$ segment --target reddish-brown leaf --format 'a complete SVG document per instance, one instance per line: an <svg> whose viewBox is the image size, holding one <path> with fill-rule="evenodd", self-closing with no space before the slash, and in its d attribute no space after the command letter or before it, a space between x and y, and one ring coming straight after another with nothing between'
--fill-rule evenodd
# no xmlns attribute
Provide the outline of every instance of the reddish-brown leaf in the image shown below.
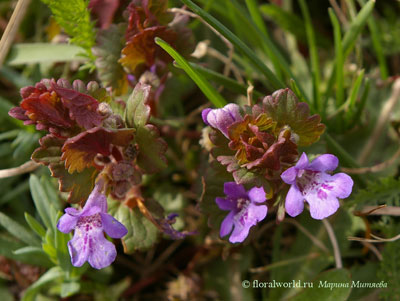
<svg viewBox="0 0 400 301"><path fill-rule="evenodd" d="M134 129L128 129L110 130L99 127L96 127L82 133L66 141L62 149L62 160L65 160L65 166L68 170L69 173L77 172L81 172L86 168L93 166L95 166L94 159L98 153L106 157L111 155L113 145L120 146L128 146L133 138Z"/></svg>

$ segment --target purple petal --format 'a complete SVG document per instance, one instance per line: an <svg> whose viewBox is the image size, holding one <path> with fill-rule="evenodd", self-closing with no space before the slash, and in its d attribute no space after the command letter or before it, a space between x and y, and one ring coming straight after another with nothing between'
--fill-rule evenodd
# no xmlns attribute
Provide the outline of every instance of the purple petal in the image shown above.
<svg viewBox="0 0 400 301"><path fill-rule="evenodd" d="M206 125L210 125L207 120L207 117L209 113L212 109L211 108L207 108L203 110L202 113L202 118L204 122Z"/></svg>
<svg viewBox="0 0 400 301"><path fill-rule="evenodd" d="M305 169L308 167L309 163L308 158L306 154L306 153L303 152L300 158L296 164L295 166L298 170Z"/></svg>
<svg viewBox="0 0 400 301"><path fill-rule="evenodd" d="M75 231L73 238L68 242L68 247L71 259L71 262L73 266L78 267L82 266L87 260L90 252L89 247L88 241L85 242L84 236L82 232L78 230L79 231Z"/></svg>
<svg viewBox="0 0 400 301"><path fill-rule="evenodd" d="M225 182L224 185L224 193L228 196L232 197L233 198L246 198L247 200L247 194L245 189L243 186L243 185L236 184L235 182Z"/></svg>
<svg viewBox="0 0 400 301"><path fill-rule="evenodd" d="M202 112L202 116L205 123L216 129L220 130L228 138L228 130L229 126L238 121L244 120L240 114L239 110L239 106L235 104L229 104L224 107L225 108L219 109L207 110L207 109Z"/></svg>
<svg viewBox="0 0 400 301"><path fill-rule="evenodd" d="M296 167L291 167L281 174L281 177L284 182L288 184L294 184L296 180L297 175L297 171L298 172Z"/></svg>
<svg viewBox="0 0 400 301"><path fill-rule="evenodd" d="M237 201L230 198L223 198L217 197L216 200L216 202L218 206L221 210L233 210L235 209L237 205Z"/></svg>
<svg viewBox="0 0 400 301"><path fill-rule="evenodd" d="M107 212L107 200L105 195L101 193L101 189L99 188L104 184L99 182L98 182L89 196L84 207L83 207L82 211L80 215L83 216L90 216L100 212Z"/></svg>
<svg viewBox="0 0 400 301"><path fill-rule="evenodd" d="M73 207L67 207L64 211L68 214L72 216L74 216L79 217L81 213L81 211Z"/></svg>
<svg viewBox="0 0 400 301"><path fill-rule="evenodd" d="M287 213L292 217L294 217L298 215L303 211L304 207L304 198L302 194L298 188L294 185L292 185L287 194L285 204L285 208Z"/></svg>
<svg viewBox="0 0 400 301"><path fill-rule="evenodd" d="M235 227L229 239L230 242L233 243L239 243L244 241L247 237L248 236L251 225L247 224L242 225L240 224L235 223Z"/></svg>
<svg viewBox="0 0 400 301"><path fill-rule="evenodd" d="M112 238L121 238L127 234L128 232L127 228L121 223L109 214L105 213L100 213L103 227L103 229L106 233L106 234Z"/></svg>
<svg viewBox="0 0 400 301"><path fill-rule="evenodd" d="M227 105L222 109L226 112L229 113L231 117L234 121L235 122L240 121L244 120L243 119L240 113L240 107L236 104L231 103Z"/></svg>
<svg viewBox="0 0 400 301"><path fill-rule="evenodd" d="M247 223L248 223L251 225L255 225L259 222L263 220L266 216L268 211L268 207L265 205L258 205L250 204L248 208L247 209L247 215L248 215L247 219Z"/></svg>
<svg viewBox="0 0 400 301"><path fill-rule="evenodd" d="M102 231L96 231L91 237L90 251L88 261L91 266L96 269L101 269L106 267L110 265L115 259L117 254L116 249L113 243L109 242L104 236Z"/></svg>
<svg viewBox="0 0 400 301"><path fill-rule="evenodd" d="M225 218L221 224L220 232L220 236L223 237L229 234L232 230L233 225L234 221L234 212L230 212Z"/></svg>
<svg viewBox="0 0 400 301"><path fill-rule="evenodd" d="M75 227L77 223L79 218L74 216L72 216L67 213L62 216L61 217L58 222L57 226L58 230L64 233L68 233L72 231Z"/></svg>
<svg viewBox="0 0 400 301"><path fill-rule="evenodd" d="M248 193L249 198L251 202L260 203L264 202L266 201L266 197L265 192L263 188L264 187L253 187Z"/></svg>
<svg viewBox="0 0 400 301"><path fill-rule="evenodd" d="M248 207L244 210L238 213L234 218L234 229L229 239L229 241L233 243L240 242L244 241L248 235L250 228L255 225L266 217L268 209L266 205L258 206L250 203Z"/></svg>
<svg viewBox="0 0 400 301"><path fill-rule="evenodd" d="M353 181L351 177L344 173L339 173L332 176L331 177L332 182L334 183L334 187L333 192L337 197L342 199L347 197L351 194L353 185Z"/></svg>
<svg viewBox="0 0 400 301"><path fill-rule="evenodd" d="M325 154L319 156L313 160L310 164L307 169L323 172L327 171L331 171L336 169L338 165L338 158L335 156L331 154Z"/></svg>
<svg viewBox="0 0 400 301"><path fill-rule="evenodd" d="M312 218L320 220L325 218L335 213L338 209L340 205L338 200L333 194L326 191L322 189L316 190L310 190L305 196L306 201L309 203L311 216Z"/></svg>

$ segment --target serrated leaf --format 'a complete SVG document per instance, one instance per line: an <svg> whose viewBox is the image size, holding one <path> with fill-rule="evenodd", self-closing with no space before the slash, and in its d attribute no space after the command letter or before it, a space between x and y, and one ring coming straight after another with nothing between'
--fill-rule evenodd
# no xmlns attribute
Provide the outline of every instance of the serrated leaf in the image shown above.
<svg viewBox="0 0 400 301"><path fill-rule="evenodd" d="M128 99L126 107L125 115L125 119L128 126L136 128L145 126L148 121L150 117L150 107L147 103L151 90L151 86L146 84L138 83L135 87L133 91Z"/></svg>
<svg viewBox="0 0 400 301"><path fill-rule="evenodd" d="M75 89L72 89L61 86L60 80L56 83L52 81L51 85L54 90L62 100L64 106L69 109L69 115L71 119L75 120L78 125L86 129L90 129L90 128L101 125L102 117L97 111L98 105L98 101L91 96L80 92ZM76 80L73 84L78 83Z"/></svg>
<svg viewBox="0 0 400 301"><path fill-rule="evenodd" d="M400 179L396 179L392 177L385 177L387 178L382 178L376 181L372 181L368 183L366 188L358 191L354 196L353 201L345 202L345 206L350 206L355 204L360 205L376 205L385 204L389 206L400 206Z"/></svg>
<svg viewBox="0 0 400 301"><path fill-rule="evenodd" d="M325 129L325 125L320 123L321 119L319 115L309 115L309 106L305 103L299 103L295 94L290 89L282 89L277 91L271 96L265 97L262 102L263 112L277 122L277 128L283 128L284 126L288 126L292 132L299 137L298 146L307 146L319 140L320 137Z"/></svg>
<svg viewBox="0 0 400 301"><path fill-rule="evenodd" d="M225 169L225 168L216 162L213 162L212 167L208 167L204 175L205 184L203 188L204 192L203 198L201 199L200 206L201 211L208 217L208 224L211 228L215 229L219 229L220 226L223 219L227 214L227 212L219 209L215 201L216 197L223 197L224 195L223 189L225 181L226 182L232 181L232 177Z"/></svg>
<svg viewBox="0 0 400 301"><path fill-rule="evenodd" d="M94 159L98 153L106 157L112 154L113 145L120 146L128 146L133 138L134 129L127 129L111 130L100 127L96 127L81 133L74 137L68 139L64 144L62 150L62 155L61 159L65 161L65 166L70 174L76 172L80 173L87 168L95 166Z"/></svg>
<svg viewBox="0 0 400 301"><path fill-rule="evenodd" d="M119 221L128 229L128 234L123 237L122 240L124 248L124 252L129 254L137 250L142 250L149 249L156 242L158 235L158 230L140 211L137 207L133 208L133 209L126 206L120 202L108 198L109 209L109 213L115 217Z"/></svg>
<svg viewBox="0 0 400 301"><path fill-rule="evenodd" d="M138 145L139 149L137 160L137 164L148 173L154 173L167 167L166 159L165 154L167 148L167 144L163 139L159 137L159 133L156 127L151 125L147 125L138 128L136 133L135 140Z"/></svg>
<svg viewBox="0 0 400 301"><path fill-rule="evenodd" d="M165 26L156 26L147 28L133 36L122 50L122 57L119 61L124 67L128 69L130 73L136 73L139 66L144 64L148 69L154 64L157 57L164 58L164 61L170 61L171 59L163 53L161 49L154 41L155 37L160 37L171 43L176 39L176 34L170 29Z"/></svg>
<svg viewBox="0 0 400 301"><path fill-rule="evenodd" d="M84 202L88 197L93 189L95 180L98 174L98 172L95 168L91 167L85 169L80 173L75 172L71 174L66 170L63 162L56 164L51 164L49 167L53 177L59 178L59 190L63 192L69 192L68 197L68 202L73 203L77 203Z"/></svg>
<svg viewBox="0 0 400 301"><path fill-rule="evenodd" d="M122 66L118 61L121 55L124 44L124 39L123 34L124 28L113 24L108 29L100 31L98 35L98 45L92 49L97 58L95 62L97 68L98 76L102 83L107 87L113 87L115 95L122 95L127 91L128 83L125 73Z"/></svg>
<svg viewBox="0 0 400 301"><path fill-rule="evenodd" d="M82 47L87 51L87 56L92 57L91 48L94 46L96 37L96 31L90 17L90 12L88 8L89 1L81 0L43 0L41 1L48 5L51 10L54 17L57 22L71 38L72 43Z"/></svg>
<svg viewBox="0 0 400 301"><path fill-rule="evenodd" d="M321 300L331 301L342 300L346 300L350 294L351 290L351 277L349 272L345 269L334 269L321 273L313 282L313 288L306 288L298 294L289 300L294 301L298 301ZM338 285L339 287L330 288L329 285Z"/></svg>
<svg viewBox="0 0 400 301"><path fill-rule="evenodd" d="M58 138L51 134L49 134L39 139L40 147L36 149L33 153L31 157L35 162L41 163L47 165L51 163L56 163L60 162L62 153L61 148L66 140Z"/></svg>

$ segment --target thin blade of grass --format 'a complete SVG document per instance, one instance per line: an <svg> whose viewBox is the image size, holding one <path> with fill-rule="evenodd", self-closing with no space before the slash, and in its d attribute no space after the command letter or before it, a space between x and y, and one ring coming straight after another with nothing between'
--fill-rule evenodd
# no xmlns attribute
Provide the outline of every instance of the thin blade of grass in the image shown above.
<svg viewBox="0 0 400 301"><path fill-rule="evenodd" d="M349 103L347 112L346 113L346 119L348 123L351 120L355 113L356 100L362 83L364 76L365 71L363 69L358 76L352 88L348 102Z"/></svg>
<svg viewBox="0 0 400 301"><path fill-rule="evenodd" d="M344 101L344 85L343 70L344 66L342 45L341 32L339 21L331 8L330 7L328 11L334 30L334 37L335 51L336 85L336 108L340 107Z"/></svg>
<svg viewBox="0 0 400 301"><path fill-rule="evenodd" d="M360 103L355 113L351 124L350 127L352 127L358 123L361 117L361 115L363 111L366 104L369 92L370 86L370 82L368 78L366 78L363 92L360 98Z"/></svg>
<svg viewBox="0 0 400 301"><path fill-rule="evenodd" d="M247 86L243 85L232 79L217 72L194 63L188 63L192 68L208 80L213 81L218 84L224 86L224 88L230 91L244 95L247 95ZM253 90L253 95L257 97L262 97L264 93L258 92L260 91ZM182 68L179 64L175 64L175 66L182 69Z"/></svg>
<svg viewBox="0 0 400 301"><path fill-rule="evenodd" d="M226 100L218 93L214 87L210 85L204 77L194 70L184 58L174 49L167 43L160 38L156 38L155 43L165 50L182 68L195 83L210 101L212 103L217 107L222 107L227 104Z"/></svg>
<svg viewBox="0 0 400 301"><path fill-rule="evenodd" d="M343 47L344 57L345 59L351 51L354 46L358 36L361 32L363 28L371 14L374 8L375 0L370 0L364 5L355 18L351 23L349 29L345 34L342 43Z"/></svg>
<svg viewBox="0 0 400 301"><path fill-rule="evenodd" d="M384 80L387 79L388 75L388 70L381 42L381 34L377 25L374 17L372 17L367 19L367 24L371 34L372 44L377 57L378 62L382 79ZM358 1L361 5L365 5L366 1L364 0L360 0Z"/></svg>
<svg viewBox="0 0 400 301"><path fill-rule="evenodd" d="M284 87L284 85L264 63L257 56L246 44L235 35L226 27L216 19L189 0L181 0L184 4L188 6L191 10L202 18L232 43L239 52L248 57L254 68L256 69L264 75L270 84L270 88L276 90Z"/></svg>
<svg viewBox="0 0 400 301"><path fill-rule="evenodd" d="M261 32L264 37L264 39L262 40L266 39L270 40L270 38L269 34L262 17L260 13L259 7L257 5L256 0L246 0L246 2L247 8L250 14L250 16L256 28ZM271 60L272 63L274 67L274 70L278 78L283 79L281 71L281 65L274 55L271 48L267 46L265 42L263 41L263 48L265 52L266 50L267 55Z"/></svg>
<svg viewBox="0 0 400 301"><path fill-rule="evenodd" d="M320 101L320 75L319 60L314 31L307 5L304 0L300 0L299 2L302 13L304 19L307 38L308 45L310 53L311 61L311 69L313 81L313 104L317 111L322 108Z"/></svg>

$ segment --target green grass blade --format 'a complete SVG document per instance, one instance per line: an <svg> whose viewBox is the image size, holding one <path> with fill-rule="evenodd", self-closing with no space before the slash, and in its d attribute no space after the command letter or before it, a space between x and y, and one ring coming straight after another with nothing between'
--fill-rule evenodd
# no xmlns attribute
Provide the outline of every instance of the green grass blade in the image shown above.
<svg viewBox="0 0 400 301"><path fill-rule="evenodd" d="M363 28L371 14L374 8L375 0L369 0L362 8L355 18L351 23L349 28L345 35L344 35L342 44L343 46L343 51L345 55L345 59L351 51L354 46L358 36L361 32Z"/></svg>
<svg viewBox="0 0 400 301"><path fill-rule="evenodd" d="M253 21L256 25L263 33L264 34L268 36L269 35L266 27L260 12L260 10L257 4L256 0L245 0L247 7L248 10Z"/></svg>
<svg viewBox="0 0 400 301"><path fill-rule="evenodd" d="M331 8L329 8L329 14L334 30L335 57L336 79L336 108L339 108L343 104L344 100L344 82L343 71L344 67L343 52L342 46L341 31L339 22L336 16Z"/></svg>
<svg viewBox="0 0 400 301"><path fill-rule="evenodd" d="M370 82L368 78L366 78L365 82L365 86L362 94L360 98L360 103L357 107L357 109L354 115L352 123L350 126L351 127L352 127L358 123L361 117L361 115L364 110L364 108L366 104L369 92L370 86Z"/></svg>
<svg viewBox="0 0 400 301"><path fill-rule="evenodd" d="M346 119L350 121L351 117L355 112L356 100L362 83L364 76L365 72L363 69L358 76L352 88L348 102L349 103L348 107L348 111L346 113Z"/></svg>
<svg viewBox="0 0 400 301"><path fill-rule="evenodd" d="M247 57L250 61L255 69L256 69L264 75L268 81L272 89L279 89L285 86L264 63L261 59L259 59L255 53L242 41L235 35L226 27L216 19L189 0L181 0L184 4L188 6L191 10L202 18L233 44L237 50Z"/></svg>
<svg viewBox="0 0 400 301"><path fill-rule="evenodd" d="M274 70L278 78L283 79L281 71L281 65L279 61L271 47L271 46L267 47L271 40L267 29L261 14L258 6L256 0L246 0L246 4L252 20L255 26L261 33L263 37L263 42L262 46L267 55L271 60L274 67ZM269 41L267 44L266 41L267 40Z"/></svg>
<svg viewBox="0 0 400 301"><path fill-rule="evenodd" d="M247 95L247 86L243 85L232 79L219 73L207 68L206 68L194 63L189 63L189 64L193 69L199 73L205 78L208 80L213 81L218 84L224 86L227 90L244 95ZM264 94L258 91L254 90L253 95L257 97L262 97ZM180 64L176 64L176 67L181 68Z"/></svg>
<svg viewBox="0 0 400 301"><path fill-rule="evenodd" d="M322 107L320 100L320 75L319 60L314 31L309 12L307 6L306 2L304 0L300 0L299 2L305 23L305 27L306 31L308 45L310 53L311 61L311 69L313 81L313 103L318 112Z"/></svg>
<svg viewBox="0 0 400 301"><path fill-rule="evenodd" d="M367 19L367 24L369 29L371 33L371 37L374 50L376 54L381 74L381 78L384 80L387 79L388 75L388 70L385 58L382 47L381 40L381 34L378 27L374 17L372 17ZM361 5L365 5L365 0L360 0L358 1Z"/></svg>
<svg viewBox="0 0 400 301"><path fill-rule="evenodd" d="M195 83L210 101L212 103L217 107L222 107L227 104L226 100L221 96L213 86L209 83L207 81L202 75L195 71L183 57L174 49L167 43L160 38L156 38L154 42L158 45L168 53L182 68Z"/></svg>

